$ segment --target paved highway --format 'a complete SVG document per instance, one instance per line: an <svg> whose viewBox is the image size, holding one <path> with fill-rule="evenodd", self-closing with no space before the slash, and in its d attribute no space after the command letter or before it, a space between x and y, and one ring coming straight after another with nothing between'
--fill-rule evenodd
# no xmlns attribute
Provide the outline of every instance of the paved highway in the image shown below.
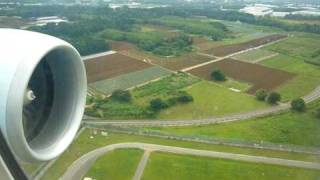
<svg viewBox="0 0 320 180"><path fill-rule="evenodd" d="M218 158L255 163L260 163L276 165L292 167L300 168L313 169L320 170L320 163L291 160L286 159L274 158L259 156L255 156L239 154L220 152L204 150L199 150L195 149L167 146L151 144L139 143L123 143L119 144L115 144L106 146L92 151L84 155L77 160L71 165L60 179L63 180L78 179L82 179L94 163L96 159L105 154L116 149L125 149L132 148L141 149L147 151L147 152L154 151L187 155L201 156L205 157ZM147 153L141 166L145 166L148 153Z"/></svg>

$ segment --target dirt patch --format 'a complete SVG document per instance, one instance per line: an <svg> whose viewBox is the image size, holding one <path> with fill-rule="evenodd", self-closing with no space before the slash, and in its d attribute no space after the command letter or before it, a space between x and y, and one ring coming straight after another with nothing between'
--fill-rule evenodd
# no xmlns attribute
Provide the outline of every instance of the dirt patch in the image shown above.
<svg viewBox="0 0 320 180"><path fill-rule="evenodd" d="M133 72L147 68L152 66L152 65L136 59L117 53L113 54L112 54L84 61L86 68L88 80L89 84L90 83L114 77L119 75L128 73Z"/></svg>
<svg viewBox="0 0 320 180"><path fill-rule="evenodd" d="M274 34L276 35L271 35L264 37L252 40L247 42L236 44L227 45L221 46L207 50L206 49L205 53L210 54L215 56L219 56L222 57L231 54L248 49L260 46L268 43L282 39L287 37L286 35Z"/></svg>
<svg viewBox="0 0 320 180"><path fill-rule="evenodd" d="M260 65L249 63L239 61L231 59L227 59L219 61L188 71L192 74L200 77L207 80L212 80L210 75L213 69L220 69L228 76L234 79L252 84L253 86L246 92L253 94L259 89L273 90L287 81L292 79L295 75L291 73L284 71L270 68Z"/></svg>

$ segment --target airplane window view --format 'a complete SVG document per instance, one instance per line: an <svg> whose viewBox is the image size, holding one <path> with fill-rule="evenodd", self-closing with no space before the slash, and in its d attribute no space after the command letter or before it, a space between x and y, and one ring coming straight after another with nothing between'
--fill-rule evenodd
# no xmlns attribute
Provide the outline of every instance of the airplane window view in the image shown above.
<svg viewBox="0 0 320 180"><path fill-rule="evenodd" d="M9 180L210 180L320 180L320 0L0 0L0 179Z"/></svg>

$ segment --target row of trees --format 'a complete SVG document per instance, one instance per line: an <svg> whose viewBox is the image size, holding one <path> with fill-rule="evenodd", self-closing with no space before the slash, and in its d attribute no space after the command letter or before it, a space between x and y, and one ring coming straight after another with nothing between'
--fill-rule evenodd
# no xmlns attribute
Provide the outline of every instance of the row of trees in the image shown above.
<svg viewBox="0 0 320 180"><path fill-rule="evenodd" d="M275 92L268 93L266 90L262 89L256 91L256 96L257 100L262 101L266 101L271 104L277 104L281 99L281 95L279 93Z"/></svg>

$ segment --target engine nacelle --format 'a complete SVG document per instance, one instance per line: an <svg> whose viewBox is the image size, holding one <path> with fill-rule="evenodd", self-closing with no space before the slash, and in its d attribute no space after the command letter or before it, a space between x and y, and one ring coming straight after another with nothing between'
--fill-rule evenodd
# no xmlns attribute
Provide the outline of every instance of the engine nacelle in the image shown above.
<svg viewBox="0 0 320 180"><path fill-rule="evenodd" d="M87 84L85 68L80 56L76 49L66 42L51 36L29 31L8 29L0 29L0 128L11 149L18 158L26 162L45 161L53 159L62 154L71 143L75 136L80 125L84 110Z"/></svg>

